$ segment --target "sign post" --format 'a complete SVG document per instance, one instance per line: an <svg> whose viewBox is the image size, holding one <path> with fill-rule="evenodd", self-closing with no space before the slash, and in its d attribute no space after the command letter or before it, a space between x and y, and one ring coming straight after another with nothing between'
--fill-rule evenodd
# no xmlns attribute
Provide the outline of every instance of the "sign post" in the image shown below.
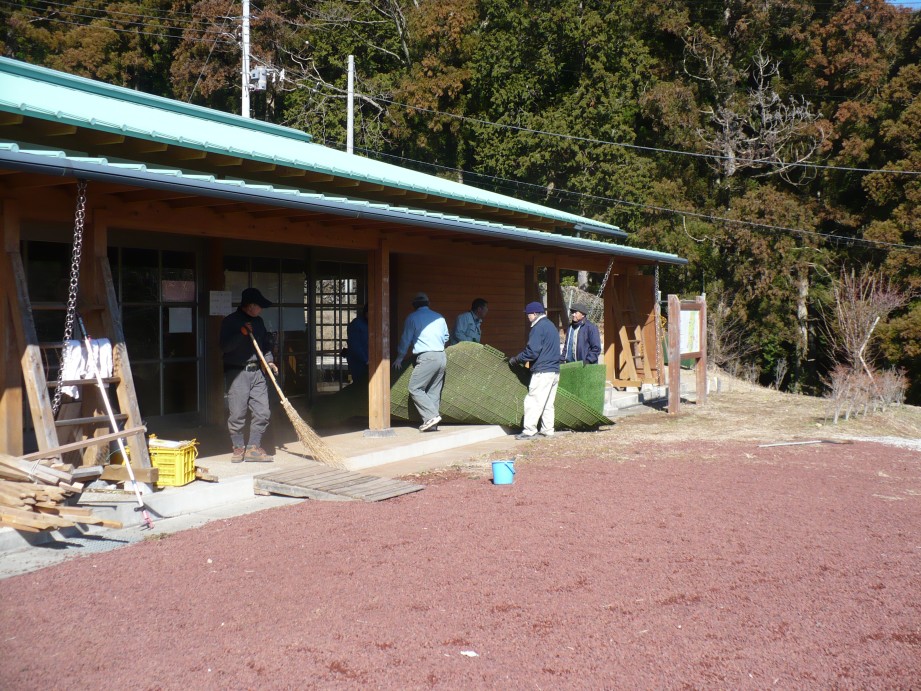
<svg viewBox="0 0 921 691"><path fill-rule="evenodd" d="M668 295L668 383L669 387L668 414L677 414L680 409L680 369L682 359L695 359L697 405L706 404L707 392L706 368L707 364L706 330L706 305L705 296L698 296L694 301L681 301L677 295Z"/></svg>

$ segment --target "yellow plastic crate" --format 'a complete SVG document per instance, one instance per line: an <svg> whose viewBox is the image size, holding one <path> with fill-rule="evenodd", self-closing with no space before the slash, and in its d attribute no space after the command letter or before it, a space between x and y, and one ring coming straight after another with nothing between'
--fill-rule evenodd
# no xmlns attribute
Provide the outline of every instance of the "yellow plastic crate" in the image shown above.
<svg viewBox="0 0 921 691"><path fill-rule="evenodd" d="M195 439L183 441L171 441L158 439L155 435L150 435L148 442L149 453L152 465L159 469L159 479L155 485L160 486L183 486L195 480L195 461L198 455L197 443Z"/></svg>

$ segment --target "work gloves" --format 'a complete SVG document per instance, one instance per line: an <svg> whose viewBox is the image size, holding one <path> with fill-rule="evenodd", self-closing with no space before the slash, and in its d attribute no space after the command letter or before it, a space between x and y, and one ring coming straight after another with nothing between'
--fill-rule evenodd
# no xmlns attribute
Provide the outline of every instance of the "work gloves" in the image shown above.
<svg viewBox="0 0 921 691"><path fill-rule="evenodd" d="M508 364L513 367L518 365L519 363L517 357L512 356L508 360Z"/></svg>

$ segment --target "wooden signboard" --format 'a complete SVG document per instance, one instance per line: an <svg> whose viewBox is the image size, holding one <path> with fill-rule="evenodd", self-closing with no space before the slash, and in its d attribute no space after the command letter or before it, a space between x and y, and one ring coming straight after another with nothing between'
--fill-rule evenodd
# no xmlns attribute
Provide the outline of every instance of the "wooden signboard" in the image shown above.
<svg viewBox="0 0 921 691"><path fill-rule="evenodd" d="M678 414L680 407L680 368L682 359L695 359L697 404L702 405L706 403L707 390L706 372L707 350L706 305L705 296L698 296L694 301L681 301L677 295L668 295L668 369L669 393L668 410L669 414Z"/></svg>

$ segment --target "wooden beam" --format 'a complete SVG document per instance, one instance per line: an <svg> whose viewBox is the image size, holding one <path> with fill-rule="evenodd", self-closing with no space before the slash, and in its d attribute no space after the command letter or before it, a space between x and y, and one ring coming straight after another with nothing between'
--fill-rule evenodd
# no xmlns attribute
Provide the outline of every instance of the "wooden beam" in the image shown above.
<svg viewBox="0 0 921 691"><path fill-rule="evenodd" d="M43 135L51 137L74 135L77 131L77 127L73 125L52 121L36 121L32 122L32 128Z"/></svg>
<svg viewBox="0 0 921 691"><path fill-rule="evenodd" d="M606 379L614 385L618 375L617 368L618 355L617 350L617 335L619 324L617 317L617 311L620 307L617 303L617 292L615 288L616 276L611 274L603 290L604 322L603 334L604 339L603 348L603 359L606 369Z"/></svg>
<svg viewBox="0 0 921 691"><path fill-rule="evenodd" d="M668 414L673 415L680 411L680 303L678 295L670 294L668 298L668 384L669 388L668 397Z"/></svg>
<svg viewBox="0 0 921 691"><path fill-rule="evenodd" d="M0 126L17 125L21 124L23 122L24 118L22 114L11 113L7 112L0 112Z"/></svg>
<svg viewBox="0 0 921 691"><path fill-rule="evenodd" d="M168 158L171 160L181 161L194 160L201 160L206 158L209 152L197 149L174 147L169 148Z"/></svg>
<svg viewBox="0 0 921 691"><path fill-rule="evenodd" d="M126 139L125 135L101 131L88 131L84 130L81 136L85 136L90 143L97 146L107 146L124 143Z"/></svg>

